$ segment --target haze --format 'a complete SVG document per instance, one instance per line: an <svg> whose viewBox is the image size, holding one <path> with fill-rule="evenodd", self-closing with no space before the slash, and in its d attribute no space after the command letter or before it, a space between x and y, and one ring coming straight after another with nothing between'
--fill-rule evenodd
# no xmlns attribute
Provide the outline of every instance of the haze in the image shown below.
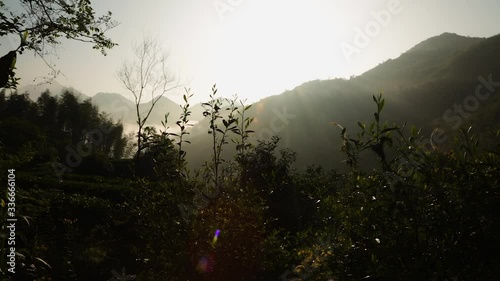
<svg viewBox="0 0 500 281"><path fill-rule="evenodd" d="M61 84L74 87L90 97L99 92L113 92L128 95L116 78L116 71L124 61L132 56L131 43L141 39L143 34L149 34L159 38L165 48L170 50L171 69L195 94L194 101L205 101L212 85L216 82L222 97L236 95L251 102L292 89L306 81L358 75L390 58L395 58L421 41L444 32L450 32L465 36L488 37L498 33L500 2L495 0L475 2L466 0L420 1L403 0L397 1L336 1L318 0L298 1L282 0L270 1L256 0L250 1L208 0L176 1L151 0L147 1L110 0L93 2L97 15L112 10L114 19L122 23L107 34L120 45L112 49L105 58L88 44L66 41L57 49L57 55L47 57L64 73L56 78ZM28 53L19 57L17 68L21 86L43 82L49 70L41 59ZM375 21L373 13L387 11L389 6L396 7L399 13L392 14L384 26L379 24L380 30L375 29L366 46L357 46L354 41L357 28L364 30L371 21ZM359 49L348 58L342 50L342 44L349 44ZM183 90L167 96L175 101L179 101ZM1 46L1 54L11 48L8 43ZM10 46L17 46L16 38L11 38Z"/></svg>

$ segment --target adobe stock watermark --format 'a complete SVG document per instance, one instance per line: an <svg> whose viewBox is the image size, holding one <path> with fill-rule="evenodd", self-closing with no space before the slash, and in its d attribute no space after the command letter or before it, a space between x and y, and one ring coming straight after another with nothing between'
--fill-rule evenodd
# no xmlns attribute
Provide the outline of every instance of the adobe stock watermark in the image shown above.
<svg viewBox="0 0 500 281"><path fill-rule="evenodd" d="M463 119L466 119L470 117L472 112L476 111L479 107L480 103L485 101L490 98L491 94L495 93L496 88L500 87L500 82L493 81L492 73L490 74L487 79L481 76L478 77L478 81L480 82L476 87L474 94L468 96L463 100L462 104L453 104L453 110L449 109L445 111L442 118L448 124L453 123L452 128L454 130L456 130L462 125Z"/></svg>
<svg viewBox="0 0 500 281"><path fill-rule="evenodd" d="M223 16L227 13L232 12L234 11L236 7L240 6L244 1L245 0L216 0L213 2L213 6L220 20L222 21L226 18Z"/></svg>
<svg viewBox="0 0 500 281"><path fill-rule="evenodd" d="M101 124L99 127L89 131L85 130L82 131L83 139L78 142L75 147L68 145L65 148L67 153L63 163L54 161L52 165L55 174L60 181L64 173L70 173L83 162L83 158L91 155L92 151L104 142L106 135L108 135L115 130L114 124ZM123 101L115 100L111 104L111 109L108 113L112 114L115 113L121 113L124 119L129 115L130 110ZM108 172L113 170L113 167L110 163L107 167Z"/></svg>
<svg viewBox="0 0 500 281"><path fill-rule="evenodd" d="M374 38L378 36L382 31L382 29L390 25L393 19L393 17L401 13L404 9L400 0L390 0L387 4L386 8L379 11L371 11L370 13L372 20L368 21L362 28L358 27L354 28L355 33L351 43L343 42L339 46L344 56L349 63L352 61L352 56L361 54L362 50L368 47ZM410 2L413 0L405 0Z"/></svg>
<svg viewBox="0 0 500 281"><path fill-rule="evenodd" d="M110 134L114 130L113 126L106 127L104 124L99 127L90 131L83 130L81 134L85 137L77 143L75 147L68 145L64 148L67 152L64 163L57 162L53 161L52 165L55 175L61 180L64 173L71 172L82 163L84 157L91 155L93 149L101 145L104 140L106 134ZM112 170L112 166L108 166L107 169Z"/></svg>
<svg viewBox="0 0 500 281"><path fill-rule="evenodd" d="M278 133L282 131L289 125L291 120L297 117L295 114L288 113L286 105L285 107L284 105L281 111L274 108L272 111L274 115L269 122L269 126L264 128L260 129L257 135L259 139L267 139ZM178 207L181 213L181 216L185 222L189 222L192 216L196 214L199 210L204 208L208 205L210 201L216 198L220 194L220 190L216 186L216 190L211 193L205 194L198 189L194 189L195 195L192 201L192 205L178 204Z"/></svg>
<svg viewBox="0 0 500 281"><path fill-rule="evenodd" d="M477 111L479 109L481 102L487 101L500 87L500 81L498 82L494 81L491 73L486 80L482 75L477 78L479 82L476 87L474 93L464 98L461 104L455 104L443 113L442 118L446 124L451 125L452 130L455 131L460 128L463 123L463 120L470 118L473 112ZM424 138L422 142L417 142L417 145L422 147L427 151L438 149L438 146L444 144L449 138L444 130L436 127L429 138ZM412 165L406 160L401 158L399 163L403 166L402 171L403 175L408 176ZM423 156L417 153L412 153L409 160L417 164L423 164L424 161Z"/></svg>
<svg viewBox="0 0 500 281"><path fill-rule="evenodd" d="M291 120L295 119L298 115L288 113L286 106L283 106L281 112L275 108L272 111L274 114L269 123L269 126L264 128L260 129L257 135L258 139L269 139L274 135L284 130L289 124Z"/></svg>

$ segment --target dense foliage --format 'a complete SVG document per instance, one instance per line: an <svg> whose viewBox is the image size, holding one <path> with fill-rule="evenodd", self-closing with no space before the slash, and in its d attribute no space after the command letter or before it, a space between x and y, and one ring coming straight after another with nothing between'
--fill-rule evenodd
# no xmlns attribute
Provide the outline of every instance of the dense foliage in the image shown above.
<svg viewBox="0 0 500 281"><path fill-rule="evenodd" d="M186 170L183 146L190 135L182 127L188 123L189 111L185 105L179 124L182 133L174 134L148 127L142 136L146 149L140 156L144 164L138 174L131 160L121 159L124 139L119 124L114 124L86 101L81 102L68 92L58 98L45 94L35 103L18 94L0 96L0 120L2 148L2 169L16 168L18 181L19 213L29 217L18 233L24 237L17 250L22 256L19 271L11 280L196 280L493 280L500 275L498 252L500 234L499 207L500 131L492 131L488 142L483 142L471 128L455 134L455 143L446 147L428 146L421 132L405 125L389 125L381 121L385 102L381 96L375 97L376 109L373 123L358 123L359 132L355 133L337 123L324 129L339 131L348 172L327 171L318 166L312 166L302 173L290 168L297 156L292 150L277 148L281 138L275 137L252 144L249 140L252 119L244 113L251 107L217 98L215 86L210 101L205 104L205 115L210 119L208 131L213 141L204 169L197 171ZM65 157L67 144L75 146L87 135L80 133L103 124L115 125L117 133L93 149L98 160L111 162L113 169L104 173L93 164L94 169L83 169L84 162L58 180L50 164L54 159ZM224 159L220 152L231 139L238 145L235 159ZM379 167L367 171L358 167L368 153L378 158Z"/></svg>
<svg viewBox="0 0 500 281"><path fill-rule="evenodd" d="M5 161L18 167L49 163L58 177L75 169L82 172L97 173L103 173L107 160L121 158L126 151L127 140L123 135L123 126L119 123L115 123L105 115L99 112L89 99L83 101L68 91L63 92L60 97L52 96L46 91L34 102L30 100L28 94L19 94L15 92L7 95L5 90L0 93L0 147Z"/></svg>

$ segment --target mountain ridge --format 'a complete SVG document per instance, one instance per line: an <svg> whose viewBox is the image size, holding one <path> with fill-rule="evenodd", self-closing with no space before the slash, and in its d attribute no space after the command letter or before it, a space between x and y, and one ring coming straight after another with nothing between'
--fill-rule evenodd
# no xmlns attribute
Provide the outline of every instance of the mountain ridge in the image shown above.
<svg viewBox="0 0 500 281"><path fill-rule="evenodd" d="M500 35L485 38L461 36L453 33L443 33L420 42L397 58L388 60L356 77L347 80L342 78L308 81L282 93L264 98L254 103L247 115L256 118L251 128L256 133L251 137L255 141L257 137L262 140L269 139L270 132L282 138L281 147L288 147L298 152L298 167L318 163L327 167L338 167L343 156L338 149L340 145L338 131L328 124L333 121L349 128L356 128L358 121L364 122L373 120L373 107L371 96L382 92L387 102L382 118L389 121L407 121L428 131L432 130L432 126L450 126L443 119L444 113L455 105L463 103L464 99L473 94L479 82L478 77L487 79L491 74L495 82L500 78L500 54ZM112 118L136 127L135 103L120 94L100 92L91 98L99 109L109 113ZM203 111L201 104L196 104L189 107L193 112L191 119L198 122L191 130L190 138L193 145L188 146L188 161L198 168L206 156L206 151L210 151L210 143L207 137L208 120L201 115ZM175 122L181 112L181 107L164 96L158 103L149 120L148 125L158 125L164 118L165 113L170 112L168 123L169 127L176 127ZM470 123L474 120L480 126L485 125L480 116L496 116L494 122L499 122L500 116L494 114L495 110L499 111L494 97L491 103L482 103L486 111L494 113L477 114L478 118L464 120ZM226 159L234 157L234 149L230 147L224 152ZM147 102L141 105L142 112L149 107ZM311 134L315 135L315 139L309 139ZM320 151L313 148L328 148Z"/></svg>
<svg viewBox="0 0 500 281"><path fill-rule="evenodd" d="M423 133L430 133L434 125L440 122L440 126L450 127L450 123L443 122L443 114L456 104L462 104L466 97L473 95L478 84L478 75L492 74L496 81L500 79L500 35L487 38L470 38L448 33L430 38L417 45L397 58L383 63L359 76L349 79L334 79L309 81L279 95L267 97L253 104L247 115L256 118L251 127L255 132L253 138L268 139L270 131L281 138L281 148L289 147L298 153L297 167L303 168L311 164L319 164L329 168L340 168L344 156L340 151L340 132L328 123L336 122L354 132L358 126L356 122L372 122L375 109L371 96L383 92L386 104L381 121L397 122L401 124L406 121L424 129ZM188 146L188 159L193 168L199 168L206 158L205 152L210 150L210 140L207 136L208 120L197 123L191 136L192 145ZM469 67L471 58L481 57L485 49L490 50L488 59L477 63L477 67L471 71ZM228 146L223 153L226 159L231 159L234 155L234 147ZM474 121L477 126L482 127L487 121L471 118L464 120L464 124ZM493 99L491 103L483 106L489 111L500 111ZM294 116L284 121L280 119L283 115ZM492 121L499 123L500 117ZM425 47L426 51L417 51ZM431 48L434 43L436 48Z"/></svg>

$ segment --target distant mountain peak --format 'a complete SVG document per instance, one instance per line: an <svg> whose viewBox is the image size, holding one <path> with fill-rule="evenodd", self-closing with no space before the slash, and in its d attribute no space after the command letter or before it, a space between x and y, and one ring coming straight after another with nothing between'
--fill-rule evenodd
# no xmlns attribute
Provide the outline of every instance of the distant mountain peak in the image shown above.
<svg viewBox="0 0 500 281"><path fill-rule="evenodd" d="M61 95L65 91L70 91L78 97L83 100L90 98L78 90L72 87L68 87L61 84L56 80L52 80L51 82L36 84L30 84L18 87L17 92L21 94L28 93L31 100L36 101L40 97L42 93L48 90L52 96L57 96Z"/></svg>
<svg viewBox="0 0 500 281"><path fill-rule="evenodd" d="M431 37L423 41L412 48L405 53L408 53L426 51L437 51L445 49L454 50L457 48L462 48L465 46L471 46L478 43L486 38L473 37L469 37L463 36L453 33L446 32L437 36Z"/></svg>

